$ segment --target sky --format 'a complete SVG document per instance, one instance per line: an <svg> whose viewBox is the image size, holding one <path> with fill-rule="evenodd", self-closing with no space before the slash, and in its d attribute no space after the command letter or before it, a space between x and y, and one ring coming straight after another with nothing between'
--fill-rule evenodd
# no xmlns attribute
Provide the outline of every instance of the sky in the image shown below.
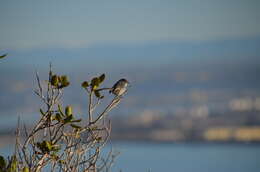
<svg viewBox="0 0 260 172"><path fill-rule="evenodd" d="M7 57L0 60L0 115L8 117L10 113L16 121L16 115L23 114L35 114L40 103L33 93L36 84L34 73L36 69L40 74L41 78L45 79L50 61L56 73L69 75L71 82L65 102L75 104L84 111L85 104L85 98L80 87L81 82L103 73L107 74L106 86L110 86L120 78L127 78L132 84L128 99L121 105L126 114L136 109L143 110L151 108L170 109L175 106L188 105L193 91L207 91L208 95L212 95L210 104L219 107L218 103L227 102L232 98L242 95L250 96L259 94L260 83L259 78L260 70L260 0L144 0L79 0L75 1L67 0L60 1L46 0L42 1L28 0L0 0L0 54L8 53Z"/></svg>
<svg viewBox="0 0 260 172"><path fill-rule="evenodd" d="M47 0L43 1L25 0L1 0L0 11L0 19L1 23L0 36L0 50L18 50L42 48L85 48L101 44L119 44L123 43L134 44L142 44L151 41L169 40L186 41L194 41L215 40L236 39L258 37L260 36L260 1L256 0L185 0L167 0L161 1L157 0L101 0L57 1Z"/></svg>

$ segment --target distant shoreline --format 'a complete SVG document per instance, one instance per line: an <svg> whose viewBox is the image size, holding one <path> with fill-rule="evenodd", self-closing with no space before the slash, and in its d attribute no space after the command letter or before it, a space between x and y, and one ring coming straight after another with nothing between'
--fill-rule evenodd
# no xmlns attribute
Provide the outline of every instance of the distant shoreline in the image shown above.
<svg viewBox="0 0 260 172"><path fill-rule="evenodd" d="M196 146L203 145L240 145L244 146L246 145L250 146L252 145L256 146L260 146L260 142L254 141L249 142L235 141L206 141L200 140L193 141L195 140L183 141L160 141L156 140L138 139L110 139L109 144L149 144L153 145L160 144L171 145L169 144L180 145L186 145L184 144L191 145L198 145ZM0 135L0 149L8 145L13 145L15 142L15 138L14 136L6 135Z"/></svg>
<svg viewBox="0 0 260 172"><path fill-rule="evenodd" d="M110 140L110 142L115 143L137 143L137 144L141 143L148 144L192 144L197 145L201 144L201 145L205 144L210 145L218 144L218 145L222 144L237 145L259 145L260 147L260 142L254 141L249 142L235 141L202 141L204 140L198 141L191 141L193 140L187 141L160 141L140 139L136 140L130 139L112 139L114 140Z"/></svg>

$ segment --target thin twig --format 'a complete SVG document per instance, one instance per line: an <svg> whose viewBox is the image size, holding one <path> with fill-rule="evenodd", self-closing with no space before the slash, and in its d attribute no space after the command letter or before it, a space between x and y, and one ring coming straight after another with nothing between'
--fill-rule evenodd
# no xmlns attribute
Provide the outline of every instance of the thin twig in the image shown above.
<svg viewBox="0 0 260 172"><path fill-rule="evenodd" d="M89 126L92 122L92 101L93 95L93 91L91 91L89 95L89 104L88 108L89 120Z"/></svg>

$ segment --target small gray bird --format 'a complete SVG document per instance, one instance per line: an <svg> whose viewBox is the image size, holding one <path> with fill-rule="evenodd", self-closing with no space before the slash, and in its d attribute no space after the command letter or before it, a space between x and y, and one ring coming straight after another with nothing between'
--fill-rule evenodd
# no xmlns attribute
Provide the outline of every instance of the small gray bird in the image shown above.
<svg viewBox="0 0 260 172"><path fill-rule="evenodd" d="M124 79L121 79L115 83L111 90L110 89L109 93L113 93L114 95L119 96L123 95L127 90L127 85L128 87L129 83L126 79L122 78Z"/></svg>

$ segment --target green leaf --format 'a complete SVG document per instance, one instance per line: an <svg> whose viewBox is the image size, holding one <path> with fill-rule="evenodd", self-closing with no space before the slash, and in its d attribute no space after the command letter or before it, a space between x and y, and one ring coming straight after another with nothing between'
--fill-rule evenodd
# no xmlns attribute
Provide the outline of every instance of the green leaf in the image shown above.
<svg viewBox="0 0 260 172"><path fill-rule="evenodd" d="M91 80L91 84L92 90L94 90L98 88L100 83L99 78L95 77Z"/></svg>
<svg viewBox="0 0 260 172"><path fill-rule="evenodd" d="M99 78L99 82L102 83L105 79L105 74L102 74Z"/></svg>
<svg viewBox="0 0 260 172"><path fill-rule="evenodd" d="M52 147L52 146L51 142L47 141L44 140L42 143L38 142L37 141L36 145L41 151L41 152L45 153L49 153L51 151Z"/></svg>
<svg viewBox="0 0 260 172"><path fill-rule="evenodd" d="M39 142L36 144L39 149L44 153L49 152L52 150L52 146L51 142L47 141L44 140L42 143L39 143Z"/></svg>
<svg viewBox="0 0 260 172"><path fill-rule="evenodd" d="M100 98L101 96L100 92L96 90L95 89L94 93L96 97Z"/></svg>
<svg viewBox="0 0 260 172"><path fill-rule="evenodd" d="M0 156L0 169L2 169L6 168L6 162L3 156Z"/></svg>
<svg viewBox="0 0 260 172"><path fill-rule="evenodd" d="M102 141L102 137L98 137L95 139L99 142Z"/></svg>
<svg viewBox="0 0 260 172"><path fill-rule="evenodd" d="M51 150L52 149L52 145L49 141L45 141L46 146L48 150Z"/></svg>
<svg viewBox="0 0 260 172"><path fill-rule="evenodd" d="M0 56L0 60L1 59L7 56L7 54L4 54Z"/></svg>
<svg viewBox="0 0 260 172"><path fill-rule="evenodd" d="M51 85L57 87L59 83L59 77L57 75L53 75L51 79Z"/></svg>
<svg viewBox="0 0 260 172"><path fill-rule="evenodd" d="M70 122L81 122L82 120L83 119L79 119L77 120L73 120Z"/></svg>
<svg viewBox="0 0 260 172"><path fill-rule="evenodd" d="M59 160L58 163L63 164L67 163L63 160Z"/></svg>
<svg viewBox="0 0 260 172"><path fill-rule="evenodd" d="M55 118L56 120L60 122L62 119L61 114L60 113L56 113Z"/></svg>
<svg viewBox="0 0 260 172"><path fill-rule="evenodd" d="M61 147L57 145L53 145L52 147L52 151L56 153L61 149Z"/></svg>
<svg viewBox="0 0 260 172"><path fill-rule="evenodd" d="M70 85L70 82L66 82L62 84L61 87L62 88L66 87Z"/></svg>
<svg viewBox="0 0 260 172"><path fill-rule="evenodd" d="M64 122L65 124L71 122L71 121L73 118L73 116L71 115L67 117L64 119Z"/></svg>
<svg viewBox="0 0 260 172"><path fill-rule="evenodd" d="M87 88L89 85L87 81L85 81L80 85L84 88Z"/></svg>
<svg viewBox="0 0 260 172"><path fill-rule="evenodd" d="M60 88L67 87L70 83L67 76L65 75L63 75L59 77L59 80L61 84Z"/></svg>
<svg viewBox="0 0 260 172"><path fill-rule="evenodd" d="M24 167L22 171L23 172L29 172L29 168L28 167Z"/></svg>
<svg viewBox="0 0 260 172"><path fill-rule="evenodd" d="M70 106L66 106L65 111L66 116L72 115L72 107Z"/></svg>
<svg viewBox="0 0 260 172"><path fill-rule="evenodd" d="M76 129L81 129L81 127L79 126L74 124L70 124L70 126Z"/></svg>
<svg viewBox="0 0 260 172"><path fill-rule="evenodd" d="M95 89L94 93L96 97L101 99L105 97L103 96L101 96L100 92L96 90Z"/></svg>
<svg viewBox="0 0 260 172"><path fill-rule="evenodd" d="M11 164L10 169L9 167L10 172L16 172L17 170L17 164L18 164L16 156L12 156L11 159Z"/></svg>

